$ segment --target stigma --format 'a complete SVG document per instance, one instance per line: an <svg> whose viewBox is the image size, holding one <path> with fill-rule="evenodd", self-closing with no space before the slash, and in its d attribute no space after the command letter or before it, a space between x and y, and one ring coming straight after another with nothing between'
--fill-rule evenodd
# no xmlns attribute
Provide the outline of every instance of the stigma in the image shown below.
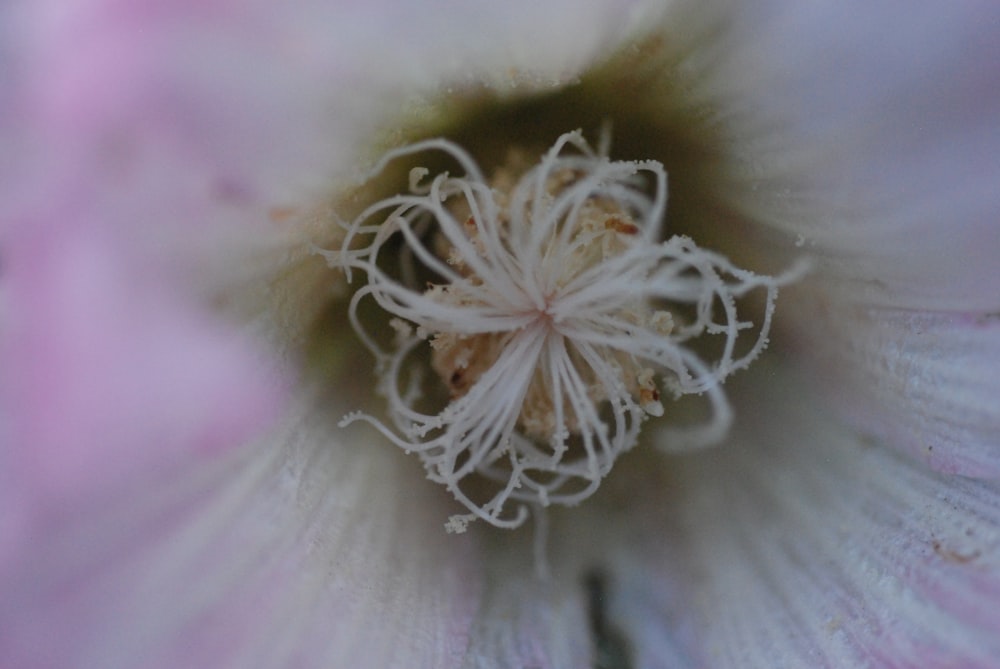
<svg viewBox="0 0 1000 669"><path fill-rule="evenodd" d="M733 415L720 384L732 373L750 364L765 349L778 289L789 276L773 278L743 270L686 237L666 235L667 174L659 161L611 161L606 134L596 150L577 131L564 134L536 161L517 149L487 178L465 149L445 139L431 139L391 151L374 168L377 174L394 160L440 151L458 166L461 176L414 167L406 192L376 202L344 226L342 248L318 251L350 281L364 275L348 306L351 326L377 359L378 390L387 402L386 420L358 411L342 419L342 427L360 420L371 424L390 441L420 459L430 479L445 486L467 511L450 517L445 527L460 532L475 518L507 529L523 524L532 508L578 504L594 493L622 454L636 446L644 422L667 415L664 396L701 395L708 406L704 423L663 431L663 449L677 451L708 445L724 437ZM764 307L755 320L742 315L741 299L755 290L764 293ZM388 315L377 327L363 321L358 309L369 300ZM705 359L690 346L700 337L716 338L715 355Z"/></svg>

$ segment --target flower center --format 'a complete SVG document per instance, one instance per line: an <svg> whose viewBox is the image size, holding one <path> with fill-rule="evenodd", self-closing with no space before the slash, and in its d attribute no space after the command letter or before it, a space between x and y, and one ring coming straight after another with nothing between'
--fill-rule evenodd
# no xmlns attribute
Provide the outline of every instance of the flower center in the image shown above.
<svg viewBox="0 0 1000 669"><path fill-rule="evenodd" d="M439 150L456 162L463 174L457 178L444 171L427 181L428 169L411 169L408 191L374 203L348 224L342 249L318 251L351 279L362 272L366 282L353 295L349 312L353 327L378 360L379 390L388 402L389 425L365 413L350 414L342 422L368 421L399 447L419 455L431 479L444 485L469 512L450 518L447 528L458 532L477 517L499 527L516 527L525 521L530 506L575 505L594 493L619 456L636 445L642 423L665 413L660 388L677 395L704 394L710 411L705 424L674 431L669 448L701 446L722 438L732 415L719 385L729 374L748 365L765 347L778 286L789 279L759 276L731 265L725 258L696 246L688 237L664 235L668 175L657 161L610 161L605 137L595 151L578 131L562 135L535 165L517 150L487 179L464 149L446 140L429 140L389 152L375 170L403 157ZM357 312L363 300L371 300L389 315L394 337L387 347ZM765 293L766 305L760 325L740 317L737 301L756 289ZM720 338L720 352L708 361L688 345L703 334ZM445 390L439 406L426 407L435 387ZM744 332L752 332L750 345L737 346Z"/></svg>

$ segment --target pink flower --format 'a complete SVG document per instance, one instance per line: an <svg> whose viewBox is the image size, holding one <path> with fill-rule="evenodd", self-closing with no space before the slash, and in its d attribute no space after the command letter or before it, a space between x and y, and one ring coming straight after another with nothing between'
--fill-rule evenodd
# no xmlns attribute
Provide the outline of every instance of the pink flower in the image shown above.
<svg viewBox="0 0 1000 669"><path fill-rule="evenodd" d="M23 0L0 11L0 667L298 667L990 667L1000 652L1000 202L1000 13L990 2L957 2L930 8L843 2L679 3L588 1L491 3L202 2ZM654 420L586 504L549 513L547 544L536 544L530 528L505 531L474 523L464 535L446 535L442 523L462 507L374 429L336 426L349 409L384 412L371 364L347 323L342 281L312 249L331 247L343 218L378 196L358 186L379 155L410 140L446 134L481 156L614 122L615 150L630 159L661 161L670 177L667 226L757 272L780 272L794 257L809 256L813 272L781 293L769 353L724 385L735 421L722 444L679 457L656 451L667 430ZM550 575L536 577L536 557L544 551Z"/></svg>

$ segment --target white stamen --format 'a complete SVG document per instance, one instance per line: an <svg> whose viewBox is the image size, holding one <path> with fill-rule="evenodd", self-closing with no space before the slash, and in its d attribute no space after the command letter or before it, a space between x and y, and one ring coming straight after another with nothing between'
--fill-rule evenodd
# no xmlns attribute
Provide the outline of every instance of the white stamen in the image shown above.
<svg viewBox="0 0 1000 669"><path fill-rule="evenodd" d="M515 158L488 182L463 148L439 138L389 152L376 169L397 158L439 149L458 163L465 176L436 175L427 183L428 169L411 169L408 194L392 196L369 207L345 227L345 242L340 252L320 251L350 279L357 269L368 278L350 301L350 321L362 341L376 356L391 427L360 411L346 416L340 423L368 422L399 447L419 455L430 479L443 484L470 512L449 518L447 530L460 533L476 517L500 527L517 527L527 518L527 505L577 504L593 493L621 454L634 446L646 417L665 414L659 388L666 387L676 395L704 393L712 413L706 424L674 431L666 451L702 446L722 438L731 422L731 411L719 384L731 373L748 365L765 348L778 287L795 278L794 272L775 278L755 275L677 235L662 242L668 178L660 162L615 162L591 149L579 131L563 134L535 167ZM737 300L757 288L766 292L766 306L756 339L746 354L736 354L738 335L755 324L737 317ZM384 351L358 317L359 302L368 297L392 316L393 343ZM429 340L432 367L450 398L433 414L426 411L424 340ZM709 365L684 345L703 334L721 335L723 352ZM380 257L390 239L404 241L409 260L397 277ZM417 274L435 275L435 285L417 285Z"/></svg>

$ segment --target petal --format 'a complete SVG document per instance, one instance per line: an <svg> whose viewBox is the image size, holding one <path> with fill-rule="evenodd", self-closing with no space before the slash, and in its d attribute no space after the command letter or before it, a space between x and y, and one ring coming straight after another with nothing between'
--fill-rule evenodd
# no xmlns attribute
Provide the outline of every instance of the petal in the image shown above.
<svg viewBox="0 0 1000 669"><path fill-rule="evenodd" d="M618 551L615 572L629 598L620 598L623 619L654 615L668 633L660 640L640 627L635 636L640 667L679 644L699 667L838 667L993 666L1000 649L1000 621L994 613L1000 590L1000 491L996 484L937 473L834 420L803 380L775 372L767 393L748 383L734 394L740 420L729 445L676 462L676 479L682 486L674 505L644 503L632 520L643 532L630 549Z"/></svg>
<svg viewBox="0 0 1000 669"><path fill-rule="evenodd" d="M450 0L413 4L387 1L354 3L299 0L289 3L180 2L101 0L68 5L57 0L19 3L6 12L14 47L9 56L13 98L4 124L16 126L12 139L30 132L31 141L17 142L32 170L18 175L19 199L45 197L57 174L69 181L87 179L103 193L109 175L143 181L147 198L161 180L141 178L146 172L169 177L203 200L264 206L310 202L328 195L335 180L354 177L374 133L401 121L401 108L418 116L414 96L438 93L445 85L515 89L528 92L560 86L576 78L583 68L640 27L654 2L590 1L585 12L568 0L542 5L525 1L474 6Z"/></svg>
<svg viewBox="0 0 1000 669"><path fill-rule="evenodd" d="M4 666L205 667L460 667L478 592L472 537L446 535L442 521L455 504L419 475L419 466L395 451L333 438L329 400L310 399L260 444L210 465L198 460L182 474L146 486L119 486L114 497L35 529L33 554L20 562L14 576L2 584L5 595L0 605L0 663Z"/></svg>
<svg viewBox="0 0 1000 669"><path fill-rule="evenodd" d="M987 0L965 0L945 5L903 7L890 3L757 3L733 14L735 29L719 41L720 58L709 59L699 91L721 109L733 140L735 168L728 198L732 206L748 218L783 231L806 252L824 258L823 268L860 300L898 308L990 310L998 306L1000 228L995 224L1000 212L1000 133L997 120L1000 110L1000 38L998 5Z"/></svg>
<svg viewBox="0 0 1000 669"><path fill-rule="evenodd" d="M6 297L5 329L0 338L0 357L4 362L0 393L3 403L5 447L2 451L6 524L9 529L30 521L33 514L73 508L84 496L102 494L106 487L167 470L194 455L209 458L220 451L241 444L277 415L286 381L254 346L180 301L154 277L127 267L130 258L97 235L80 236L62 229L54 240L46 231L10 239L5 254L4 277ZM18 535L12 528L0 544L0 555L12 551Z"/></svg>
<svg viewBox="0 0 1000 669"><path fill-rule="evenodd" d="M524 528L499 534L492 528L485 529L481 558L485 568L482 604L475 616L466 667L478 669L498 669L508 667L530 667L540 669L557 669L592 666L592 652L587 609L587 599L581 578L583 574L579 556L566 552L548 554L538 563L532 541L545 541L545 536L532 536L529 528ZM539 571L545 560L552 560L553 572L543 577Z"/></svg>
<svg viewBox="0 0 1000 669"><path fill-rule="evenodd" d="M866 433L907 452L936 470L976 477L1000 478L1000 347L1000 321L992 314L935 313L827 306L826 301L814 297L789 305L796 313L798 357L832 403Z"/></svg>

